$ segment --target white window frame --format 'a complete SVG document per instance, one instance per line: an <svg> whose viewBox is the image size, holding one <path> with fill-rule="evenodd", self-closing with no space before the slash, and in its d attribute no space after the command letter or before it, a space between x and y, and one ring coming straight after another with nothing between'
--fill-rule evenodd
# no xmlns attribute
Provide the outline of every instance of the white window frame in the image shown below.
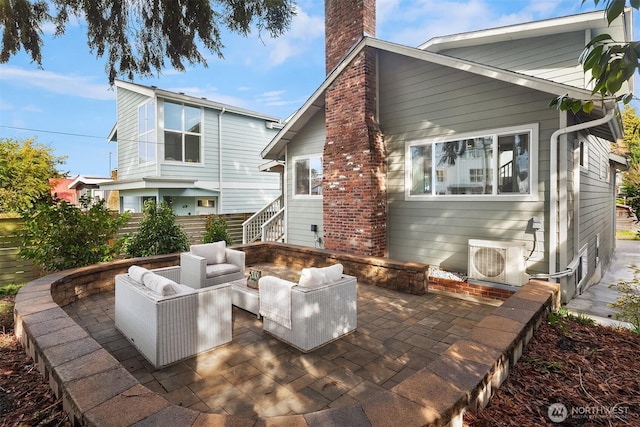
<svg viewBox="0 0 640 427"><path fill-rule="evenodd" d="M308 160L318 158L323 165L323 156L320 152L320 154L316 154L304 155L296 156L292 158L292 188L292 197L295 199L322 199L322 193L318 195L310 194L296 194L297 170L296 166L296 162L302 160ZM309 176L309 193L311 190L311 176ZM309 168L309 173L311 173L311 168ZM323 170L323 177L324 175L324 168Z"/></svg>
<svg viewBox="0 0 640 427"><path fill-rule="evenodd" d="M405 201L425 201L448 200L471 201L538 201L538 157L539 125L535 123L523 125L454 134L438 137L409 141L405 142ZM493 137L492 176L492 188L493 194L461 194L457 195L451 194L447 195L427 194L411 194L412 182L412 164L411 151L413 147L466 139L480 138L481 137ZM496 156L498 152L498 136L527 132L530 134L529 149L529 194L509 193L497 194L498 175L496 170L497 164ZM432 179L432 187L434 187L437 180L435 170Z"/></svg>
<svg viewBox="0 0 640 427"><path fill-rule="evenodd" d="M138 164L152 164L156 163L158 158L157 141L158 138L157 131L158 116L157 103L155 99L151 99L137 106L138 127L137 128L137 150ZM147 149L145 159L143 162L140 154L141 136L154 135L154 142L149 142L145 139L144 143ZM140 122L141 120L140 111L143 106L146 114L144 118L145 122L145 132L140 133ZM149 111L153 112L154 116L154 125L149 128L148 121ZM148 153L149 144L151 144L154 156L154 160L146 160L149 158Z"/></svg>
<svg viewBox="0 0 640 427"><path fill-rule="evenodd" d="M166 145L166 133L180 134L181 138L182 160L174 160L166 159L166 148L165 148L162 161L166 163L171 163L184 164L198 166L204 165L204 111L202 107L170 100L163 100L163 107L162 111L163 121L162 131L164 148ZM174 129L166 127L166 109L165 107L167 103L181 106L181 130ZM198 133L185 131L185 106L199 110L200 116L200 132ZM190 162L186 161L186 141L185 139L186 135L199 136L199 161L195 162Z"/></svg>

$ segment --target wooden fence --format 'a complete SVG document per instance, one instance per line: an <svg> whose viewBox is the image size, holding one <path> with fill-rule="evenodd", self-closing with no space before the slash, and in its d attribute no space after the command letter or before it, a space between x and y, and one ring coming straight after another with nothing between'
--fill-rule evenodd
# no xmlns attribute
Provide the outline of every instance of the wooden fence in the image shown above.
<svg viewBox="0 0 640 427"><path fill-rule="evenodd" d="M1 218L0 223L0 285L25 283L45 274L35 266L32 261L18 257L18 253L21 243L19 232L23 224L21 219L12 219ZM208 215L176 216L176 223L181 226L188 236L191 244L202 243L202 238L206 229ZM253 214L250 213L230 214L220 215L226 222L234 244L242 244L242 223ZM128 224L120 230L118 236L123 236L127 234L136 232L142 220L142 214L132 214Z"/></svg>

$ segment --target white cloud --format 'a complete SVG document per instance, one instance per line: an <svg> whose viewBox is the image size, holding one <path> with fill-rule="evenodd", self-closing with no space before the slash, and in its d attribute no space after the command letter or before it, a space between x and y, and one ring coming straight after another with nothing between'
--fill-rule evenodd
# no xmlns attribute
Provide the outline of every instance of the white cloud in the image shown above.
<svg viewBox="0 0 640 427"><path fill-rule="evenodd" d="M299 5L296 12L296 16L293 18L290 29L280 37L266 39L265 43L269 48L268 60L267 67L274 67L282 64L290 58L302 56L311 49L317 48L319 40L323 42L324 38L324 15L310 15Z"/></svg>
<svg viewBox="0 0 640 427"><path fill-rule="evenodd" d="M16 86L39 89L51 93L64 95L72 97L77 97L98 100L108 100L110 101L115 99L115 91L110 88L107 84L102 84L94 83L91 78L87 77L68 74L61 74L48 71L38 70L29 70L22 68L4 65L0 65L0 81Z"/></svg>
<svg viewBox="0 0 640 427"><path fill-rule="evenodd" d="M206 98L207 100L215 102L243 108L247 108L248 100L219 92L217 88L208 85L203 87L194 87L196 86L188 87L184 86L182 87L175 87L165 88L169 91L179 93L183 93L189 96L200 98Z"/></svg>

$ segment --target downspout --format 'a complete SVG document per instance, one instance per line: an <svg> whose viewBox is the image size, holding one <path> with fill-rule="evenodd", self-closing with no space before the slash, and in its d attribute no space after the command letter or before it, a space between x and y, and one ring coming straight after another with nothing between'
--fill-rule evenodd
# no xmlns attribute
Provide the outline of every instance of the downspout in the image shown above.
<svg viewBox="0 0 640 427"><path fill-rule="evenodd" d="M223 179L223 166L222 133L222 115L226 112L226 108L224 106L220 111L218 118L218 139L219 171L219 183L218 206L218 214L222 214L222 203L223 193L222 189Z"/></svg>
<svg viewBox="0 0 640 427"><path fill-rule="evenodd" d="M550 194L549 198L550 202L549 262L549 275L536 275L536 277L545 277L556 278L568 276L574 273L572 269L565 269L560 272L556 272L556 255L558 248L557 230L558 210L566 213L567 193L566 185L562 186L563 188L558 189L558 150L560 137L570 133L602 125L610 121L615 118L615 108L612 108L604 117L588 122L578 124L558 129L552 135L550 139ZM562 138L561 150L566 150L566 138ZM557 208L558 199L566 206ZM579 227L579 219L574 220L575 227ZM574 258L568 265L573 264L577 257L576 255ZM559 190L562 194L557 194ZM564 231L562 235L567 235ZM579 233L579 229L575 231Z"/></svg>

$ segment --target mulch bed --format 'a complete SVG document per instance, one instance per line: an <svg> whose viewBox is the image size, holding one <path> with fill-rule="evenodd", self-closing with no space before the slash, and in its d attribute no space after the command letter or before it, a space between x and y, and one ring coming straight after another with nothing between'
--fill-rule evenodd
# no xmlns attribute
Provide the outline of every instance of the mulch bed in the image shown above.
<svg viewBox="0 0 640 427"><path fill-rule="evenodd" d="M497 390L486 408L476 413L468 413L465 417L465 424L469 426L606 426L640 426L640 335L626 330L585 325L578 321L563 318L555 323L543 322L504 384Z"/></svg>
<svg viewBox="0 0 640 427"><path fill-rule="evenodd" d="M35 366L13 334L13 317L3 316L0 320L0 426L52 426L71 426L66 413L62 409L62 401L57 399ZM13 304L13 297L5 297L0 299L1 304Z"/></svg>

